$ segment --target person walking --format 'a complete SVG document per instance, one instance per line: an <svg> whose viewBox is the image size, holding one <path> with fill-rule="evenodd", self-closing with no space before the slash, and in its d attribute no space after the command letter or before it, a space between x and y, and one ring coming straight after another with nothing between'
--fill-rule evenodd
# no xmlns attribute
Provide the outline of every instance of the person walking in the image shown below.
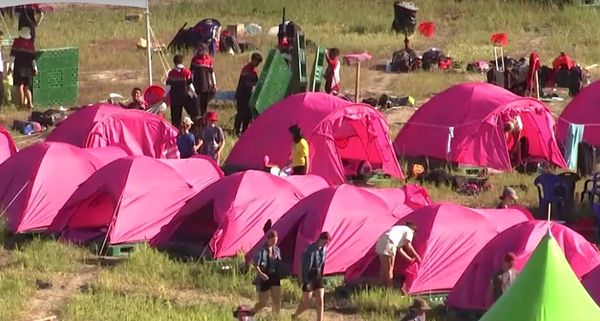
<svg viewBox="0 0 600 321"><path fill-rule="evenodd" d="M252 113L250 103L253 88L258 83L258 74L256 68L259 66L263 59L260 53L254 52L251 57L251 61L242 68L239 79L235 95L237 112L234 123L234 133L238 136L242 134L248 127L252 119Z"/></svg>
<svg viewBox="0 0 600 321"><path fill-rule="evenodd" d="M33 109L32 92L33 78L38 72L37 66L35 58L36 50L31 36L31 32L28 27L24 27L19 30L19 37L14 40L11 50L9 58L13 68L9 68L8 72L13 74L13 83L18 89L20 106L26 106L30 109Z"/></svg>
<svg viewBox="0 0 600 321"><path fill-rule="evenodd" d="M198 138L199 153L214 159L219 164L221 160L221 154L223 149L225 145L224 134L222 129L217 125L218 119L218 115L215 111L211 111L206 113L206 124L200 131L200 135Z"/></svg>
<svg viewBox="0 0 600 321"><path fill-rule="evenodd" d="M269 230L266 234L266 241L263 247L256 254L253 262L253 266L257 274L255 282L257 289L259 301L252 310L253 315L257 313L267 305L270 297L272 301L272 312L277 315L281 307L281 289L280 285L282 272L281 253L277 245L278 239L278 233L274 230Z"/></svg>
<svg viewBox="0 0 600 321"><path fill-rule="evenodd" d="M196 54L192 59L190 69L193 75L193 84L197 94L197 103L200 116L204 116L208 109L208 103L214 96L217 90L216 77L214 70L214 62L209 52L207 44L201 43L198 47Z"/></svg>
<svg viewBox="0 0 600 321"><path fill-rule="evenodd" d="M176 55L173 60L175 67L168 73L168 77L166 83L167 87L166 94L170 96L171 112L171 121L174 126L178 127L181 123L183 109L185 109L188 115L192 119L196 119L198 116L198 111L195 102L196 94L194 86L192 82L192 72L183 65L183 55Z"/></svg>
<svg viewBox="0 0 600 321"><path fill-rule="evenodd" d="M302 290L302 298L295 312L292 316L292 320L297 320L300 315L311 306L311 302L314 297L316 304L316 309L317 321L322 321L324 312L324 267L326 260L326 246L330 240L330 236L328 232L322 232L317 241L309 245L302 254L300 262L299 280Z"/></svg>
<svg viewBox="0 0 600 321"><path fill-rule="evenodd" d="M394 226L385 232L378 240L376 244L376 252L379 258L380 264L380 278L381 284L387 287L391 287L393 284L395 259L397 253L407 260L412 261L421 262L421 259L412 246L412 241L417 227L411 222L407 222L403 225ZM406 253L405 248L410 252L410 255Z"/></svg>
<svg viewBox="0 0 600 321"><path fill-rule="evenodd" d="M308 171L309 163L309 146L306 140L302 134L300 128L296 125L289 127L289 130L292 136L293 143L291 157L292 175L306 175Z"/></svg>

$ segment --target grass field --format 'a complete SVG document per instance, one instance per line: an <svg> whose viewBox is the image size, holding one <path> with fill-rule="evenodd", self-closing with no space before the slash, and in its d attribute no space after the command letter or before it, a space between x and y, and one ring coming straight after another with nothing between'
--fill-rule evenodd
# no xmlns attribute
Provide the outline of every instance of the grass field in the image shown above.
<svg viewBox="0 0 600 321"><path fill-rule="evenodd" d="M69 245L37 239L14 249L5 244L0 250L0 321L19 320L28 321L56 314L60 320L84 321L91 320L231 320L231 309L238 304L253 304L255 295L251 281L253 276L238 268L239 260L215 263L181 262L151 249L141 250L124 262L107 262L96 258L88 251ZM417 35L411 39L412 46L420 52L430 47L441 48L457 60L464 62L493 59L489 38L493 32L506 32L510 38L506 53L518 58L536 50L547 65L561 51L567 52L583 66L600 62L600 31L597 27L600 11L592 8L569 6L564 8L539 6L533 1L468 0L417 0L419 21L434 21L437 26L436 36L429 39ZM354 0L338 1L292 0L286 2L287 17L301 25L310 41L329 47L338 47L344 52L367 50L375 58L362 69L362 95L387 93L415 96L419 105L433 94L459 82L483 80L482 76L457 72L443 73L386 74L369 68L391 57L392 52L401 48L402 38L388 32L393 18L392 0ZM138 38L145 37L144 23L125 22L124 15L139 12L134 9L94 6L59 6L55 12L47 14L38 30L39 48L76 47L80 48L80 105L105 99L110 91L127 95L132 87L146 85L145 51L135 48ZM208 17L219 19L223 25L254 22L262 26L264 32L281 21L282 2L271 0L201 0L195 1L152 1L152 26L161 43L167 44L185 21L191 24ZM397 292L372 289L345 295L336 294L333 286L341 283L336 279L328 289L326 320L397 320L411 301ZM451 201L470 206L495 206L500 188L505 185L526 184L529 190L519 192L523 204L533 209L537 204L537 191L532 184L534 177L517 174L502 174L490 178L495 190L470 197L458 195L449 189L427 186L434 201ZM249 53L238 56L217 56L216 69L220 90L234 90L241 66L248 60ZM284 282L284 308L282 320L288 320L300 293L291 280ZM387 115L394 136L414 110L406 108ZM6 106L0 110L0 123L9 124L15 119L25 119L27 114ZM342 66L342 84L345 92L352 93L354 86L354 68ZM265 54L275 43L275 38L262 35L250 39ZM217 106L223 127L231 129L232 105ZM163 78L163 68L156 56L154 60L155 80ZM17 135L20 147L28 145L38 139ZM11 33L16 33L16 22L8 19ZM228 137L226 155L235 140ZM550 106L557 114L564 104ZM261 320L274 320L265 313ZM446 320L441 314L433 319Z"/></svg>

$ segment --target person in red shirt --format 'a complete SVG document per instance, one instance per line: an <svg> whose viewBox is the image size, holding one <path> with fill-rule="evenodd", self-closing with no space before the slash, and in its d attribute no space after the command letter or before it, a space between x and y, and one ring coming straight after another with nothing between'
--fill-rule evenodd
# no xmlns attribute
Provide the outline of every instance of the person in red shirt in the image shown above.
<svg viewBox="0 0 600 321"><path fill-rule="evenodd" d="M571 70L572 68L576 66L576 62L563 52L561 52L559 56L553 61L553 68L556 72L557 71L563 68L567 70Z"/></svg>
<svg viewBox="0 0 600 321"><path fill-rule="evenodd" d="M260 53L256 52L251 55L251 61L242 68L237 88L235 95L237 111L234 123L234 132L238 136L246 130L252 119L252 114L250 106L250 100L252 95L252 91L258 80L258 74L256 68L259 66L263 59Z"/></svg>
<svg viewBox="0 0 600 321"><path fill-rule="evenodd" d="M209 53L208 47L205 43L201 43L196 54L192 59L191 64L191 69L193 76L193 84L198 96L197 102L201 117L205 115L207 111L209 102L215 94L217 89L216 82L216 77L214 71L214 62Z"/></svg>
<svg viewBox="0 0 600 321"><path fill-rule="evenodd" d="M197 96L194 88L192 72L183 65L183 55L176 55L174 58L175 67L168 73L168 77L166 82L167 88L167 94L170 95L171 111L171 121L174 126L179 127L181 122L183 109L185 109L191 119L196 119L199 113L195 100Z"/></svg>
<svg viewBox="0 0 600 321"><path fill-rule="evenodd" d="M131 91L132 101L128 104L120 103L118 104L124 108L129 109L146 110L148 106L143 97L142 91L140 88L136 87Z"/></svg>
<svg viewBox="0 0 600 321"><path fill-rule="evenodd" d="M328 63L328 67L325 74L325 89L326 93L336 95L340 92L340 70L341 66L339 58L340 52L338 48L332 48L328 50L325 56Z"/></svg>

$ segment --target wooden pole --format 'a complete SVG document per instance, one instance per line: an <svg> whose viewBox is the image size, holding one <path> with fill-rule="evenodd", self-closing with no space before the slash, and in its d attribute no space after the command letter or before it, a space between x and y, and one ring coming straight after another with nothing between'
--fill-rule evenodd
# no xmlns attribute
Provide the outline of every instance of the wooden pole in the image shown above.
<svg viewBox="0 0 600 321"><path fill-rule="evenodd" d="M539 78L539 74L536 70L535 75L535 81L536 89L535 87L536 96L539 101L540 97L540 87Z"/></svg>
<svg viewBox="0 0 600 321"><path fill-rule="evenodd" d="M361 63L357 61L356 68L355 87L355 102L357 102L359 101L360 93L359 95L360 87L360 75Z"/></svg>

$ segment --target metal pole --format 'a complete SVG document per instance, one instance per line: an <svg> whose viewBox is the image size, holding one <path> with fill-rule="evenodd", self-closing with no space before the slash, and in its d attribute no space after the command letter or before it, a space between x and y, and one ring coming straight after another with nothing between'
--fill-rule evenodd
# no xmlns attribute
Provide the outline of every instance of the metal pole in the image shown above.
<svg viewBox="0 0 600 321"><path fill-rule="evenodd" d="M146 22L146 28L147 50L147 63L148 73L149 85L153 85L152 66L152 42L151 35L150 20L150 16L149 3L147 3L147 7L145 12Z"/></svg>

